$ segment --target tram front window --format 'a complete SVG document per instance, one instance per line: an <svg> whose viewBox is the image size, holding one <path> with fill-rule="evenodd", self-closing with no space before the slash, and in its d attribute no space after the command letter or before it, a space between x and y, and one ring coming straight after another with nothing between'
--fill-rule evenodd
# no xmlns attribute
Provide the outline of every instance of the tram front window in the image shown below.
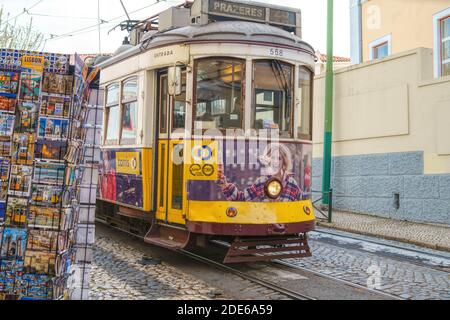
<svg viewBox="0 0 450 320"><path fill-rule="evenodd" d="M197 62L196 75L196 99L194 115L194 129L219 129L242 128L242 109L243 103L242 94L245 87L245 61L236 59L214 58L210 59L202 59Z"/></svg>
<svg viewBox="0 0 450 320"><path fill-rule="evenodd" d="M276 60L269 61L264 60L254 62L253 69L254 94L252 108L253 129L278 129L281 137L291 137L292 133L292 117L294 88L293 73L293 66Z"/></svg>

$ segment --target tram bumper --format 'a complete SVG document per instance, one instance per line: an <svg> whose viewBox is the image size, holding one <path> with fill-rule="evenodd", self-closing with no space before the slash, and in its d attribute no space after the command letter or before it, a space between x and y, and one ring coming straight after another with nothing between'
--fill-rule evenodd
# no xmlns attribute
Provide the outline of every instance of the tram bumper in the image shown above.
<svg viewBox="0 0 450 320"><path fill-rule="evenodd" d="M221 202L189 201L189 213L187 217L187 227L190 232L213 235L246 236L260 236L293 235L301 233L306 233L315 229L315 220L312 203L310 200L294 202L271 202L267 203L249 202ZM230 217L226 214L232 206L234 215Z"/></svg>
<svg viewBox="0 0 450 320"><path fill-rule="evenodd" d="M301 233L306 233L315 229L315 220L295 223L275 224L244 224L222 223L203 222L187 221L187 228L190 232L202 234L214 235L237 236L266 236L289 235L293 235Z"/></svg>

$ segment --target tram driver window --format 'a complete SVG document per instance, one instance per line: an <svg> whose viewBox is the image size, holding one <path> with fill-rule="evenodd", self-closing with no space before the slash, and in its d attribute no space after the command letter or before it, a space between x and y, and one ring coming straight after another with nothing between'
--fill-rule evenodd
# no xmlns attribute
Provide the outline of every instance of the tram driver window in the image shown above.
<svg viewBox="0 0 450 320"><path fill-rule="evenodd" d="M281 137L291 137L292 129L293 89L293 66L276 60L264 60L254 62L253 69L253 82L254 86L253 91L252 120L254 129L279 130Z"/></svg>
<svg viewBox="0 0 450 320"><path fill-rule="evenodd" d="M137 77L123 81L122 98L122 103L123 111L122 120L121 143L135 143L137 132L137 102L138 90Z"/></svg>
<svg viewBox="0 0 450 320"><path fill-rule="evenodd" d="M312 92L312 78L313 80L312 72L307 69L303 67L299 67L299 98L300 102L299 109L299 117L298 130L297 134L299 139L312 140L312 98L311 100Z"/></svg>
<svg viewBox="0 0 450 320"><path fill-rule="evenodd" d="M196 75L196 99L194 115L194 129L223 129L242 128L242 119L243 93L245 86L245 61L236 59L215 58L203 59L197 62Z"/></svg>
<svg viewBox="0 0 450 320"><path fill-rule="evenodd" d="M118 142L119 138L120 109L119 102L119 84L113 84L107 87L106 108L106 131L105 133L106 141L112 144Z"/></svg>

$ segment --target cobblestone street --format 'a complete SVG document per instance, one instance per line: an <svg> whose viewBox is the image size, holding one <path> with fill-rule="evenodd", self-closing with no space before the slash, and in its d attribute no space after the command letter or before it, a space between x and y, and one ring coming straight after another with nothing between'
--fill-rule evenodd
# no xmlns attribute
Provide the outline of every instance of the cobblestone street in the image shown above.
<svg viewBox="0 0 450 320"><path fill-rule="evenodd" d="M450 254L426 249L421 253L423 249L408 245L380 239L378 244L370 242L373 238L361 236L346 238L350 234L337 231L333 234L327 234L326 228L310 234L310 244L314 255L310 258L285 260L301 267L366 287L371 276L379 279L376 289L406 299L450 299ZM150 246L142 243L137 239L133 242L124 243L122 238L115 238L121 233L106 233L103 226L97 236L94 251L94 259L90 283L90 300L150 300L173 299L195 300L216 299L234 299L237 292L226 294L227 283L238 283L243 286L237 290L244 295L244 299L285 299L279 295L234 275L227 279L224 272L218 272L213 278L204 278L200 275L202 271L195 273L183 269L183 264L174 265L166 262L171 252L163 250L162 255L150 253L145 249ZM279 283L285 275L279 270ZM344 298L339 291L335 299ZM396 244L401 247L389 247ZM267 271L274 270L271 266Z"/></svg>
<svg viewBox="0 0 450 320"><path fill-rule="evenodd" d="M104 236L96 237L94 249L94 261L92 266L90 286L90 300L160 300L175 299L190 300L197 299L206 300L217 296L218 290L212 287L156 259L143 259L143 253L131 247ZM221 295L221 299L227 298Z"/></svg>
<svg viewBox="0 0 450 320"><path fill-rule="evenodd" d="M422 261L420 256L409 259L402 250L392 250L392 252L386 252L387 248L371 244L360 247L361 243L340 238L311 232L309 240L312 251L312 258L289 260L291 263L344 280L365 286L369 277L379 272L381 276L379 290L407 299L450 299L450 259L432 259L428 261Z"/></svg>

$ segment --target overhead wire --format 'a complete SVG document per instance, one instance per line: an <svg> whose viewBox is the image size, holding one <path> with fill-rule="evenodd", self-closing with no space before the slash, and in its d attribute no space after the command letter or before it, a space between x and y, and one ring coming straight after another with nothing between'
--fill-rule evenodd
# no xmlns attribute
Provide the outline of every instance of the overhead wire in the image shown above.
<svg viewBox="0 0 450 320"><path fill-rule="evenodd" d="M25 13L38 5L44 1L45 0L38 0L38 1L28 8L24 8L22 12L21 12L15 16L6 20L6 21L0 23L0 26L9 22L19 17Z"/></svg>
<svg viewBox="0 0 450 320"><path fill-rule="evenodd" d="M109 25L126 16L127 15L123 14L122 15L112 18L108 20L102 20L102 22L97 24L82 28L65 33L61 35L53 36L47 39L46 40L46 41L50 41L57 40L71 36L78 36L78 35L96 31L100 24L101 25L105 25L99 29L103 29L105 28ZM130 14L130 15L148 8L160 3L165 2L180 2L182 1L170 0L159 0L151 4L135 10L128 13Z"/></svg>

